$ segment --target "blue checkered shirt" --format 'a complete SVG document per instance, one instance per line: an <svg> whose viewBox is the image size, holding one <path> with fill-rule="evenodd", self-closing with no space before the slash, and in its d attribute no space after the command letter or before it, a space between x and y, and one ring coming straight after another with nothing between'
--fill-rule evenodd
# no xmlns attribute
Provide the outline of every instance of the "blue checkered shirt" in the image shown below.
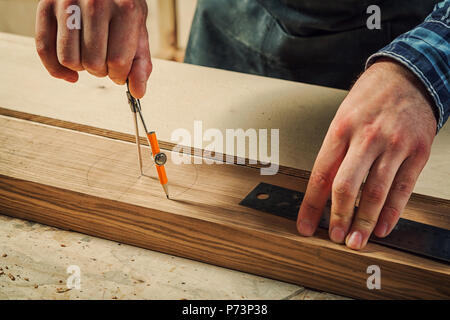
<svg viewBox="0 0 450 320"><path fill-rule="evenodd" d="M449 62L450 58L450 0L446 0L437 4L432 12L425 20L425 21L412 30L401 35L388 45L368 58L366 65L366 69L380 57L389 57L404 65L418 77L425 86L434 101L434 105L438 121L437 132L442 127L449 117L450 113L450 66Z"/></svg>

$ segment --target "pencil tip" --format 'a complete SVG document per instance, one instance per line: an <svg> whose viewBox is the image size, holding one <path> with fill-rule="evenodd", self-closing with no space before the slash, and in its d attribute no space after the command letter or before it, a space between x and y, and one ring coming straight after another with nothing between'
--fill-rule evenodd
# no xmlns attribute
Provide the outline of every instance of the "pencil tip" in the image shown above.
<svg viewBox="0 0 450 320"><path fill-rule="evenodd" d="M164 191L166 195L166 198L169 199L170 199L169 196L169 189L167 184L164 184L163 187Z"/></svg>

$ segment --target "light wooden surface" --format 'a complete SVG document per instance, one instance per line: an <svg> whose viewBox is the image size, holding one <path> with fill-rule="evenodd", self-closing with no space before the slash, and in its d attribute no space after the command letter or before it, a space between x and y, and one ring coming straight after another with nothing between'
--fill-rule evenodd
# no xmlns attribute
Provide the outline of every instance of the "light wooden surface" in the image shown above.
<svg viewBox="0 0 450 320"><path fill-rule="evenodd" d="M353 297L364 298L450 298L450 269L448 265L373 244L361 251L355 251L329 241L326 230L318 230L316 236L307 238L298 235L294 222L240 206L239 202L261 181L301 191L305 190L306 180L286 175L260 176L257 169L233 165L173 164L170 159L166 166L171 180L171 200L167 200L148 161L145 165L145 176L139 178L133 144L1 116L0 121L0 155L0 210L4 214L185 257ZM410 203L403 217L450 229L450 204L444 202ZM368 265L378 265L382 270L383 290L369 290L366 286Z"/></svg>
<svg viewBox="0 0 450 320"><path fill-rule="evenodd" d="M158 132L159 140L170 141L173 130L184 127L192 132L194 120L203 120L203 129L216 128L223 132L227 129L270 128L280 128L280 165L310 171L329 124L346 93L345 91L201 67L155 59L148 93L142 101L143 111L150 124ZM42 66L35 52L32 39L0 33L0 83L0 107L31 113L105 129L132 134L134 131L124 93L125 89L112 83L109 79L94 78L83 72L79 82L74 85L50 77ZM449 142L450 138L450 128L447 124L437 136L433 144L431 156L416 185L414 192L450 200Z"/></svg>

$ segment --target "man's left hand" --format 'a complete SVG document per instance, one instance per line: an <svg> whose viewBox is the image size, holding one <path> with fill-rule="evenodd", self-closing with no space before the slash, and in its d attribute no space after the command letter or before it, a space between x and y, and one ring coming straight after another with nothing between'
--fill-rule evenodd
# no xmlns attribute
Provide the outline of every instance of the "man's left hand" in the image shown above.
<svg viewBox="0 0 450 320"><path fill-rule="evenodd" d="M379 237L385 237L392 231L408 201L420 173L428 160L432 143L436 132L436 119L433 112L432 101L421 82L406 68L392 60L379 59L360 77L339 108L330 126L314 165L304 198L298 215L297 228L301 235L310 236L315 232L330 194L332 202L329 235L332 241L345 244L350 248L358 250L365 246L372 232ZM357 210L355 205L360 188L366 178Z"/></svg>

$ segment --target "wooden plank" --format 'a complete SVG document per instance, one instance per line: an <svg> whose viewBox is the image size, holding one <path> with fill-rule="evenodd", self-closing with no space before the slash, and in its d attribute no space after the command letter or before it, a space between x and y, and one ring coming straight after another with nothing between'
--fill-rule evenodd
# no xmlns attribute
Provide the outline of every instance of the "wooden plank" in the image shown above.
<svg viewBox="0 0 450 320"><path fill-rule="evenodd" d="M321 229L315 237L305 238L297 234L294 222L240 206L239 202L258 182L266 182L297 190L304 191L306 180L281 174L274 176L260 176L258 169L241 166L220 164L212 165L174 164L169 160L167 167L174 199L167 202L157 180L154 171L147 162L144 169L148 176L138 177L134 144L2 116L0 120L0 211L5 214L126 243L310 287L359 298L450 298L450 268L445 264L373 244L358 252L330 242L325 231ZM434 203L409 204L404 217L448 228L450 224L450 206L443 201ZM368 265L377 265L381 267L382 290L369 290L366 286Z"/></svg>
<svg viewBox="0 0 450 320"><path fill-rule="evenodd" d="M61 128L68 129L122 141L135 143L135 136L131 134L104 129L72 122L21 112L0 107L0 115L16 118ZM427 206L431 205L436 208L436 212L441 212L446 210L450 205L450 200L414 193L410 196L410 206L418 209L409 212L410 215L416 212L422 212L427 211ZM309 171L282 166L280 166L279 171L280 173L300 178L305 183L309 179L310 173ZM433 212L427 212L427 215L422 215L412 218L425 223L433 224L434 218L431 218L431 222L426 218L435 216ZM191 147L180 150L190 155L194 155L203 154L203 150ZM175 144L170 142L160 141L160 148L171 151L175 148ZM248 158L243 159L239 159L245 162L245 166L256 168L265 167L259 163L251 164ZM212 159L224 159L225 155L216 153ZM140 143L143 145L148 145L147 139L140 136ZM234 157L234 163L238 163L238 158Z"/></svg>

